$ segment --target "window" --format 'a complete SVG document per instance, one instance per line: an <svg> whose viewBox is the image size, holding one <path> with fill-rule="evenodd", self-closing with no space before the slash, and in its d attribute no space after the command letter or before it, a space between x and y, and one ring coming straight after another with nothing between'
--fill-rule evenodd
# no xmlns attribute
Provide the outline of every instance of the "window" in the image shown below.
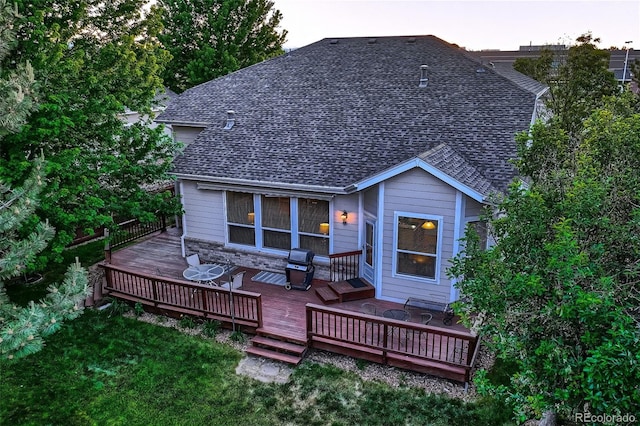
<svg viewBox="0 0 640 426"><path fill-rule="evenodd" d="M267 197L263 195L261 198L261 203L263 242L264 247L288 250L291 248L291 222L290 199L283 197Z"/></svg>
<svg viewBox="0 0 640 426"><path fill-rule="evenodd" d="M439 240L441 220L437 218L424 216L420 217L401 214L396 214L396 222L397 223L395 249L396 254L395 267L395 273L429 279L436 279L439 254Z"/></svg>
<svg viewBox="0 0 640 426"><path fill-rule="evenodd" d="M298 199L298 219L299 247L311 250L316 254L321 255L328 255L329 251L329 237L328 233L329 213L329 202L320 200L310 199L301 199Z"/></svg>
<svg viewBox="0 0 640 426"><path fill-rule="evenodd" d="M255 246L255 217L253 195L246 193L227 192L227 215L229 242L238 244Z"/></svg>
<svg viewBox="0 0 640 426"><path fill-rule="evenodd" d="M252 194L247 193L227 192L227 211L228 239L229 243L286 251L298 247L311 250L317 255L329 255L329 202L323 200L269 196L256 197Z"/></svg>

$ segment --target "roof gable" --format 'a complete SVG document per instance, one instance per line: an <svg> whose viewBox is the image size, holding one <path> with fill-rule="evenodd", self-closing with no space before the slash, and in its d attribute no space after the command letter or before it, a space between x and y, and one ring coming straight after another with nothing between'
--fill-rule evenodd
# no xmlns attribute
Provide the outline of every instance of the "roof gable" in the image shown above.
<svg viewBox="0 0 640 426"><path fill-rule="evenodd" d="M196 175L210 180L233 179L324 187L346 188L444 144L494 188L503 189L516 173L508 160L516 156L514 134L529 127L535 102L535 94L517 85L464 54L460 49L432 36L325 39L305 47L203 84L186 91L170 104L158 120L170 123L205 123L209 125L173 164L178 175ZM421 65L428 65L428 84L423 89L419 87ZM235 110L235 125L229 130L224 130L227 110Z"/></svg>

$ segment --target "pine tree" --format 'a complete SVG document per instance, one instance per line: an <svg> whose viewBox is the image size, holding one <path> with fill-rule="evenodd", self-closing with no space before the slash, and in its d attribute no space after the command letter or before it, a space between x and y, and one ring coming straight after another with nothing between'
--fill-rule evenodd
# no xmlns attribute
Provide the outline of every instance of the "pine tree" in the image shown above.
<svg viewBox="0 0 640 426"><path fill-rule="evenodd" d="M23 274L28 264L33 261L36 255L44 250L54 234L54 229L47 223L38 223L33 232L21 238L19 232L23 224L32 216L38 203L38 197L44 185L44 159L42 155L33 160L31 173L20 188L13 188L0 181L0 360L17 359L36 352L42 348L45 337L58 330L64 320L76 318L82 311L82 303L88 292L87 272L77 262L70 266L61 285L48 287L49 294L37 303L31 301L27 307L16 306L9 300L4 285L5 281ZM4 134L17 131L33 108L33 71L28 63L13 69L0 69L0 142ZM18 13L4 1L0 0L0 63L11 47L13 39L13 20Z"/></svg>

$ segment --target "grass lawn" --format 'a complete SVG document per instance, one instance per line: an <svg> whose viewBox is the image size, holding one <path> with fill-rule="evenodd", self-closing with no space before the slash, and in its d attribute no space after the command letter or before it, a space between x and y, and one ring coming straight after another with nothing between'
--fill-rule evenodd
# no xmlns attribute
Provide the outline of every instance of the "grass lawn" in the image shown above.
<svg viewBox="0 0 640 426"><path fill-rule="evenodd" d="M332 367L305 362L297 368L287 385L267 384L235 374L235 368L242 354L228 345L218 343L213 339L185 334L180 331L94 310L87 310L81 318L68 323L48 341L44 351L16 362L3 365L0 374L0 423L10 425L323 425L491 425L510 424L508 410L494 401L485 400L474 403L466 403L441 396L428 395L421 389L391 387L383 383L364 381L355 374Z"/></svg>

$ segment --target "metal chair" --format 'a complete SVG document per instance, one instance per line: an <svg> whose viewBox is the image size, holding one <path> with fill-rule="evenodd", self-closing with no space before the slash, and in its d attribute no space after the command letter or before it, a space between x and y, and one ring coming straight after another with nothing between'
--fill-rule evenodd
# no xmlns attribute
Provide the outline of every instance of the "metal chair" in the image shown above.
<svg viewBox="0 0 640 426"><path fill-rule="evenodd" d="M366 302L361 305L361 312L365 314L373 315L377 315L377 307L376 305L372 303Z"/></svg>
<svg viewBox="0 0 640 426"><path fill-rule="evenodd" d="M246 271L242 271L232 276L231 282L222 282L220 285L221 288L230 289L238 289L242 286L243 282L243 278Z"/></svg>
<svg viewBox="0 0 640 426"><path fill-rule="evenodd" d="M199 257L199 256L197 253L186 257L186 261L189 266L197 266L201 264Z"/></svg>

